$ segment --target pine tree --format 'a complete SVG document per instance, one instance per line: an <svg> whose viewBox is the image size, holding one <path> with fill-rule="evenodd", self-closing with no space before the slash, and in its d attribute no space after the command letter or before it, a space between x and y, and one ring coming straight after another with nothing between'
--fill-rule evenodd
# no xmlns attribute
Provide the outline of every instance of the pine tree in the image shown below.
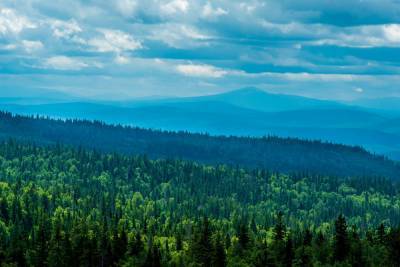
<svg viewBox="0 0 400 267"><path fill-rule="evenodd" d="M35 243L34 262L35 266L41 266L47 263L48 249L49 231L50 225L47 224L47 220L45 216L43 215L42 215L39 221L38 227L37 231L35 235Z"/></svg>
<svg viewBox="0 0 400 267"><path fill-rule="evenodd" d="M161 254L158 245L155 245L151 244L148 250L146 259L142 267L161 267Z"/></svg>
<svg viewBox="0 0 400 267"><path fill-rule="evenodd" d="M212 257L212 266L215 267L225 267L227 264L227 262L225 250L220 234L217 234L214 243Z"/></svg>
<svg viewBox="0 0 400 267"><path fill-rule="evenodd" d="M201 226L195 231L191 246L191 249L193 260L199 264L205 267L211 266L211 260L212 244L211 239L212 233L210 227L209 222L207 217L205 217L202 222Z"/></svg>
<svg viewBox="0 0 400 267"><path fill-rule="evenodd" d="M245 223L241 223L239 226L238 236L240 248L243 250L245 250L248 248L250 241L249 230L246 224Z"/></svg>
<svg viewBox="0 0 400 267"><path fill-rule="evenodd" d="M349 255L350 261L351 266L356 267L361 267L366 266L366 265L363 254L362 244L359 235L356 230L354 226L351 233L350 251Z"/></svg>
<svg viewBox="0 0 400 267"><path fill-rule="evenodd" d="M133 239L129 241L128 248L128 254L131 256L136 256L140 254L143 250L144 249L144 245L142 240L142 236L139 230L135 235Z"/></svg>
<svg viewBox="0 0 400 267"><path fill-rule="evenodd" d="M349 250L349 242L348 237L347 226L345 217L341 214L341 216L340 214L335 222L335 228L334 245L334 249L333 254L335 263L336 262L340 262L344 261L347 257Z"/></svg>
<svg viewBox="0 0 400 267"><path fill-rule="evenodd" d="M231 238L229 234L226 234L225 239L225 248L228 249L231 247L231 242L232 244L231 239Z"/></svg>
<svg viewBox="0 0 400 267"><path fill-rule="evenodd" d="M276 223L274 229L274 237L275 241L281 241L284 239L285 235L286 227L283 222L283 214L280 210L277 215Z"/></svg>
<svg viewBox="0 0 400 267"><path fill-rule="evenodd" d="M286 242L285 243L284 258L283 260L284 266L289 267L291 267L293 264L294 255L293 242L291 237L289 236Z"/></svg>
<svg viewBox="0 0 400 267"><path fill-rule="evenodd" d="M389 259L393 267L394 266L400 266L400 228L392 228L389 234L388 241Z"/></svg>
<svg viewBox="0 0 400 267"><path fill-rule="evenodd" d="M303 246L311 246L312 240L313 236L312 238L312 234L310 230L308 229L306 229L306 230L303 237Z"/></svg>
<svg viewBox="0 0 400 267"><path fill-rule="evenodd" d="M127 235L125 229L122 229L121 233L118 236L117 230L115 229L113 237L113 242L112 246L114 258L114 262L117 262L122 259L127 251L127 243L128 245Z"/></svg>
<svg viewBox="0 0 400 267"><path fill-rule="evenodd" d="M381 223L377 229L377 238L379 243L383 245L384 243L385 245L386 239L386 230L384 225L382 222L382 225Z"/></svg>
<svg viewBox="0 0 400 267"><path fill-rule="evenodd" d="M269 249L266 242L264 241L260 243L259 243L256 248L256 254L254 260L254 266L257 267L271 267L275 266L275 265L271 256L269 252Z"/></svg>
<svg viewBox="0 0 400 267"><path fill-rule="evenodd" d="M177 251L181 251L183 248L183 244L182 235L179 231L178 234L176 236L176 249Z"/></svg>

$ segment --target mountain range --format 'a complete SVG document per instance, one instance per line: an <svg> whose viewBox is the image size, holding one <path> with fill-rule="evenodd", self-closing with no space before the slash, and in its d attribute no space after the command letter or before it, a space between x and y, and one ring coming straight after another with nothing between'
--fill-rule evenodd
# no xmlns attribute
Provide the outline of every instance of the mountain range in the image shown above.
<svg viewBox="0 0 400 267"><path fill-rule="evenodd" d="M256 88L246 88L220 94L194 97L141 99L124 101L94 101L63 98L57 99L13 97L0 98L0 109L23 115L33 115L37 114L54 118L73 118L103 121L107 123L137 126L146 128L179 131L185 131L215 135L260 136L273 135L285 137L297 137L307 139L314 139L350 145L362 146L375 153L382 154L394 159L400 159L400 108L396 109L396 98L359 100L352 102L341 102L315 99L297 96L268 93Z"/></svg>

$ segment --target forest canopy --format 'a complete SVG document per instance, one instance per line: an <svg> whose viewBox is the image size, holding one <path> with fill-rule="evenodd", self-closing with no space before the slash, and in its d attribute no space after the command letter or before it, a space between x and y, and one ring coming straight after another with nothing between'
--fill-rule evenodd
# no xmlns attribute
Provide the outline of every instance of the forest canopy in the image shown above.
<svg viewBox="0 0 400 267"><path fill-rule="evenodd" d="M67 120L57 120L39 117L26 117L0 111L0 139L7 140L9 137L44 145L62 143L77 147L81 146L105 152L116 152L131 155L137 155L146 154L150 159L170 158L190 160L213 165L223 164L251 168L261 168L276 172L304 172L322 175L347 176L375 176L391 178L395 180L400 178L400 165L381 156L372 154L360 147L291 138L281 138L273 136L266 136L262 138L226 136L212 136L205 134L196 134L185 132L169 132L118 125L110 125L97 121Z"/></svg>
<svg viewBox="0 0 400 267"><path fill-rule="evenodd" d="M4 266L229 266L335 266L398 266L400 237L398 226L400 217L400 201L398 195L398 187L393 181L383 178L341 178L301 173L288 175L261 169L246 169L224 165L210 166L183 160L151 160L144 156L129 156L115 153L109 154L59 145L44 147L20 143L14 140L0 144L0 260Z"/></svg>

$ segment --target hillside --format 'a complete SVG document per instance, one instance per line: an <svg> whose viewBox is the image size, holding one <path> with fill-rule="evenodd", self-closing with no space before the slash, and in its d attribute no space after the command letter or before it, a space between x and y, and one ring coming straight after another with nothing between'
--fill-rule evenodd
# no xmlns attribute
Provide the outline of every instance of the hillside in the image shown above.
<svg viewBox="0 0 400 267"><path fill-rule="evenodd" d="M382 110L399 115L400 113L400 98L396 97L385 97L387 98L366 99L362 99L356 100L351 102L351 104L356 105L367 108L370 108L378 110Z"/></svg>
<svg viewBox="0 0 400 267"><path fill-rule="evenodd" d="M237 165L254 168L267 168L271 170L283 172L306 172L329 175L352 176L383 176L398 179L400 175L400 167L393 162L382 157L373 155L358 147L353 147L324 143L316 141L306 141L297 139L272 137L258 138L213 136L180 132L166 132L127 127L106 125L99 122L39 119L20 116L13 116L8 113L0 113L0 130L2 138L6 139L11 137L31 141L42 144L54 144L59 142L76 146L80 146L107 151L116 151L131 154L146 154L152 158L179 158L198 161L204 163Z"/></svg>
<svg viewBox="0 0 400 267"><path fill-rule="evenodd" d="M345 179L297 174L293 175L276 174L266 170L248 170L223 166L215 167L179 160L150 160L145 157L129 157L118 154L106 154L80 149L73 149L60 145L43 148L11 141L0 144L0 255L2 266L141 266L227 266L223 265L207 265L208 259L227 261L230 266L280 266L289 259L305 266L333 266L337 260L334 244L339 236L349 237L344 244L350 248L340 260L348 262L348 266L371 266L367 262L379 263L375 266L398 266L399 260L397 255L400 211L397 185L385 179L353 178ZM367 251L378 250L383 254L371 254Z"/></svg>
<svg viewBox="0 0 400 267"><path fill-rule="evenodd" d="M392 123L393 117L382 111L354 106L346 105L331 101L327 101L296 96L272 94L264 91L252 88L248 88L220 94L207 96L160 99L153 99L118 102L56 102L48 100L14 99L0 99L0 108L14 113L26 115L41 115L56 118L71 119L75 118L102 121L113 124L119 124L172 131L187 131L195 133L207 133L219 135L254 136L276 135L283 137L297 137L309 139L316 139L330 142L361 146L372 152L389 156L393 159L400 159L397 155L400 153L400 132L382 126Z"/></svg>
<svg viewBox="0 0 400 267"><path fill-rule="evenodd" d="M387 132L399 134L400 136L400 118L396 118L380 123L375 127L378 127L382 129Z"/></svg>

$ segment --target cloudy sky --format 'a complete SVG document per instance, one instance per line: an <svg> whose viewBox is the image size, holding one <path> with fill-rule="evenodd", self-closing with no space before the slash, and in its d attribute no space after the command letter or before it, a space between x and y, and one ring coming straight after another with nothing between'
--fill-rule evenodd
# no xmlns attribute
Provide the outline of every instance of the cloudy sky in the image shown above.
<svg viewBox="0 0 400 267"><path fill-rule="evenodd" d="M229 0L63 0L0 0L0 95L27 94L34 95L40 91L50 95L57 92L80 96L110 99L153 96L181 96L211 94L251 86L261 88L271 92L293 94L328 99L346 99L400 96L400 1L395 0Z"/></svg>

